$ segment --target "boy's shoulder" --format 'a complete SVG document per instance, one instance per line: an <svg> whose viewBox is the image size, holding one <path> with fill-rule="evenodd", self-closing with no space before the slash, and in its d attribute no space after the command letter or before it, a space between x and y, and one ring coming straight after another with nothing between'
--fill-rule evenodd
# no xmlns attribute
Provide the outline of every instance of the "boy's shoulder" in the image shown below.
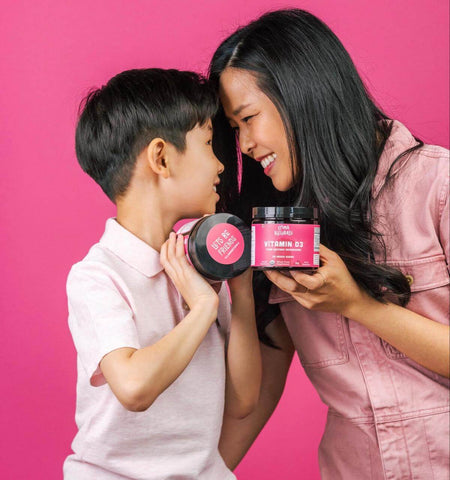
<svg viewBox="0 0 450 480"><path fill-rule="evenodd" d="M98 242L90 247L88 252L85 257L80 260L72 265L70 272L75 271L82 271L88 268L94 266L98 266L100 269L103 265L107 269L111 267L114 263L113 258L113 254L103 247L100 242Z"/></svg>
<svg viewBox="0 0 450 480"><path fill-rule="evenodd" d="M105 229L103 234L98 242L92 246L86 256L80 261L74 264L71 269L69 275L69 280L75 273L78 274L89 272L93 272L109 276L129 277L130 272L136 272L146 277L150 277L159 273L162 269L159 259L159 252L156 251L118 223L115 218L109 218L106 222Z"/></svg>
<svg viewBox="0 0 450 480"><path fill-rule="evenodd" d="M81 284L87 285L91 282L110 284L117 281L120 277L119 269L117 267L117 259L114 254L99 243L95 243L90 249L86 256L80 261L72 265L67 278L67 290L74 286Z"/></svg>

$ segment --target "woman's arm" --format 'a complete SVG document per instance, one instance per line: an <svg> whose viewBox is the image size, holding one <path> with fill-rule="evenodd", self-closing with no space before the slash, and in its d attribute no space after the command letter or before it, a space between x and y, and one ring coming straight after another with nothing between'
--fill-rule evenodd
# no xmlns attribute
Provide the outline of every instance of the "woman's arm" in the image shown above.
<svg viewBox="0 0 450 480"><path fill-rule="evenodd" d="M360 323L421 365L445 377L450 378L450 331L449 326L439 323L400 306L391 303L383 304L368 296L361 303L351 305L344 315Z"/></svg>
<svg viewBox="0 0 450 480"><path fill-rule="evenodd" d="M231 417L242 418L250 414L254 409L258 401L261 382L261 358L255 318L255 312L252 285L252 272L250 268L246 272L228 281L232 300L231 309L231 321L226 360L227 367L225 405L225 414Z"/></svg>
<svg viewBox="0 0 450 480"><path fill-rule="evenodd" d="M279 317L266 327L266 331L279 349L274 348L261 344L262 368L262 379L258 403L252 413L243 419L236 419L225 414L224 417L221 436L219 444L219 450L227 466L233 470L244 456L272 414L283 392L287 375L292 359L294 348L283 319Z"/></svg>
<svg viewBox="0 0 450 480"><path fill-rule="evenodd" d="M289 293L304 307L313 310L326 311L339 313L365 326L380 337L421 365L441 375L449 377L450 373L449 357L450 353L449 326L445 325L389 302L384 304L375 300L357 285L341 258L336 253L321 245L320 253L323 266L313 275L308 275L295 271L291 271L292 278L275 271L266 272L269 279L283 290Z"/></svg>

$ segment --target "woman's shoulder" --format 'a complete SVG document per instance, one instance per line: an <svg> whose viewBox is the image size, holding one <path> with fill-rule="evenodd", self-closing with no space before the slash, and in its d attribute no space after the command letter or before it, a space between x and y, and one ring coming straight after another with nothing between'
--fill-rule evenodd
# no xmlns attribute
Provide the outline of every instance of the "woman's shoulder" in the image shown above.
<svg viewBox="0 0 450 480"><path fill-rule="evenodd" d="M418 157L416 161L421 162L421 166L424 168L432 168L442 170L448 175L449 171L450 151L442 146L425 144L414 153L414 157Z"/></svg>
<svg viewBox="0 0 450 480"><path fill-rule="evenodd" d="M443 191L448 188L449 184L450 173L449 169L450 165L450 153L448 149L437 145L425 144L413 152L405 158L405 167L399 171L399 181L405 180L411 185L416 185L426 192L428 188L434 190L438 195L442 195Z"/></svg>
<svg viewBox="0 0 450 480"><path fill-rule="evenodd" d="M395 157L401 154L409 149L419 145L420 143L404 124L394 119L392 127L391 133L386 145L386 151L390 147L392 151L388 156ZM411 152L411 156L426 162L429 159L439 160L443 166L449 159L449 150L441 146L424 143L421 147L415 149Z"/></svg>
<svg viewBox="0 0 450 480"><path fill-rule="evenodd" d="M393 121L391 133L379 161L378 171L375 179L373 195L375 199L383 189L386 183L390 183L389 179L393 180L397 187L403 187L408 189L413 186L421 186L421 190L426 190L428 185L448 185L449 171L449 150L437 145L423 144L422 146L407 128L400 121Z"/></svg>

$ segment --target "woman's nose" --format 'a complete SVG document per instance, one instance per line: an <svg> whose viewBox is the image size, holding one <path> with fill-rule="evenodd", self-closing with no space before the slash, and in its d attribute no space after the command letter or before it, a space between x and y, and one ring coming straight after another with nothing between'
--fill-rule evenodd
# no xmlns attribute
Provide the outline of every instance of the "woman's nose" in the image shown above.
<svg viewBox="0 0 450 480"><path fill-rule="evenodd" d="M241 151L245 154L251 156L251 151L255 148L256 144L251 137L248 132L243 129L242 128L239 132L239 143Z"/></svg>

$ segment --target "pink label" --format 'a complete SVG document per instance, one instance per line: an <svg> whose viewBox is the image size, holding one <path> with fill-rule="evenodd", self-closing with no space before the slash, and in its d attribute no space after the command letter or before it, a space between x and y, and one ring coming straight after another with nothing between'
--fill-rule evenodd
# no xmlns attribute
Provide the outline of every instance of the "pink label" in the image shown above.
<svg viewBox="0 0 450 480"><path fill-rule="evenodd" d="M242 235L238 228L233 225L226 223L220 223L211 228L207 236L207 249L210 255L216 262L227 265L237 262L242 256L244 249L244 240Z"/></svg>
<svg viewBox="0 0 450 480"><path fill-rule="evenodd" d="M320 226L315 224L254 224L252 227L252 248L251 267L279 268L298 268L319 267Z"/></svg>

